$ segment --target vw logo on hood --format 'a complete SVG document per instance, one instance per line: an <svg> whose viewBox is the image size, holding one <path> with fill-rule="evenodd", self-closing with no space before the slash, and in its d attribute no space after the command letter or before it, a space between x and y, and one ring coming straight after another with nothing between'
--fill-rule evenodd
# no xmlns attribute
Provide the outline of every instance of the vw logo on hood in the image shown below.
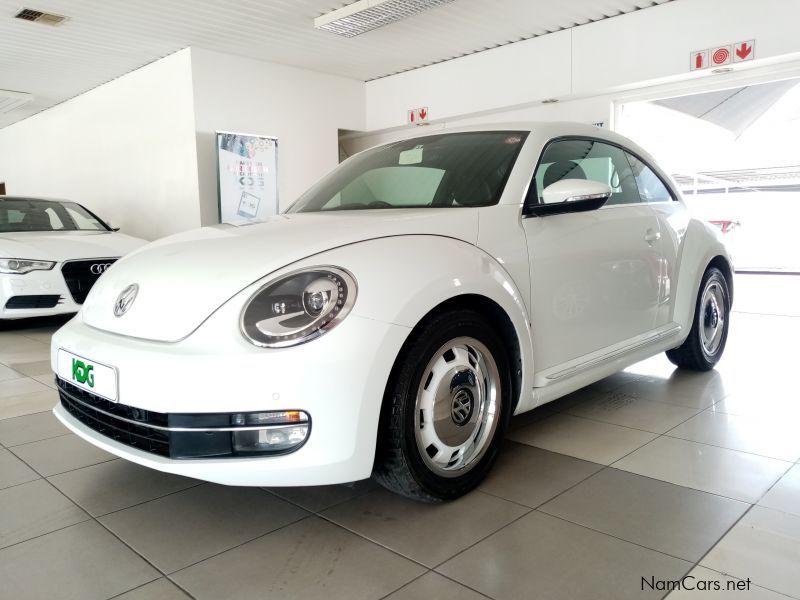
<svg viewBox="0 0 800 600"><path fill-rule="evenodd" d="M120 294L117 298L114 305L114 314L117 318L123 316L130 308L138 294L139 288L138 284L134 283L127 286Z"/></svg>

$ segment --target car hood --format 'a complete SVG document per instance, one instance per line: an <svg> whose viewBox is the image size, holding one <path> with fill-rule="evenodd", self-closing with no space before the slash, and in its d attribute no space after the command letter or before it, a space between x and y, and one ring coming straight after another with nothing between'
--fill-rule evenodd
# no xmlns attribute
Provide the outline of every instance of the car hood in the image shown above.
<svg viewBox="0 0 800 600"><path fill-rule="evenodd" d="M451 237L475 244L477 240L479 214L476 209L383 209L352 212L287 214L273 217L265 222L243 226L217 225L174 235L155 242L121 260L97 282L83 306L82 315L84 322L98 329L129 336L157 341L174 342L187 337L212 313L242 289L275 271L307 257L341 246L377 238L402 235L437 235ZM140 287L129 311L121 317L115 317L113 310L116 299L125 288L134 283Z"/></svg>
<svg viewBox="0 0 800 600"><path fill-rule="evenodd" d="M0 233L0 258L12 258L42 260L58 262L84 258L108 258L122 256L145 244L145 241L116 232L92 231L50 231L46 232L30 232Z"/></svg>

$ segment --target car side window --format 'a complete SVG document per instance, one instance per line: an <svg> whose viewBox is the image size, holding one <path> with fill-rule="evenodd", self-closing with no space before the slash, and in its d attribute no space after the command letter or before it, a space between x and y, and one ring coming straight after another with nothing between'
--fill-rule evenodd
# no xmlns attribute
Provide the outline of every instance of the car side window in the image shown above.
<svg viewBox="0 0 800 600"><path fill-rule="evenodd" d="M586 179L608 184L613 191L606 205L640 203L641 201L631 166L624 151L615 146L595 140L566 139L553 141L545 149L535 175L536 189L541 204L543 190L550 185L562 179Z"/></svg>
<svg viewBox="0 0 800 600"><path fill-rule="evenodd" d="M673 196L663 182L647 164L629 153L626 153L631 166L641 199L646 202L664 202L674 200Z"/></svg>

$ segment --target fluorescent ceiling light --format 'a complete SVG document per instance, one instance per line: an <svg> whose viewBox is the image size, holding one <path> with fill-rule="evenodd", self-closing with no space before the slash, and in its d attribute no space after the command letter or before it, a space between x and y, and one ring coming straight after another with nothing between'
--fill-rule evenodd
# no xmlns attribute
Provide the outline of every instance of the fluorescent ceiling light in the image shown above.
<svg viewBox="0 0 800 600"><path fill-rule="evenodd" d="M34 97L32 94L28 93L5 90L0 89L0 114L7 113L33 101Z"/></svg>
<svg viewBox="0 0 800 600"><path fill-rule="evenodd" d="M346 37L353 37L435 7L452 2L454 0L359 0L346 6L316 18L314 22L315 28L325 30Z"/></svg>

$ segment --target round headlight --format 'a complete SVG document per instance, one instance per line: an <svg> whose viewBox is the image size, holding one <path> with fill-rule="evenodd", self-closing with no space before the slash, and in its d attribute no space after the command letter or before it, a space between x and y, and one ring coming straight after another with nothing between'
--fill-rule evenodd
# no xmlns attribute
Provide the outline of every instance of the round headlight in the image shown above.
<svg viewBox="0 0 800 600"><path fill-rule="evenodd" d="M306 342L322 335L337 325L350 311L355 301L357 289L353 276L342 269L331 267L316 267L293 272L267 284L257 291L247 302L241 315L241 328L245 337L254 344L265 347L286 347Z"/></svg>

